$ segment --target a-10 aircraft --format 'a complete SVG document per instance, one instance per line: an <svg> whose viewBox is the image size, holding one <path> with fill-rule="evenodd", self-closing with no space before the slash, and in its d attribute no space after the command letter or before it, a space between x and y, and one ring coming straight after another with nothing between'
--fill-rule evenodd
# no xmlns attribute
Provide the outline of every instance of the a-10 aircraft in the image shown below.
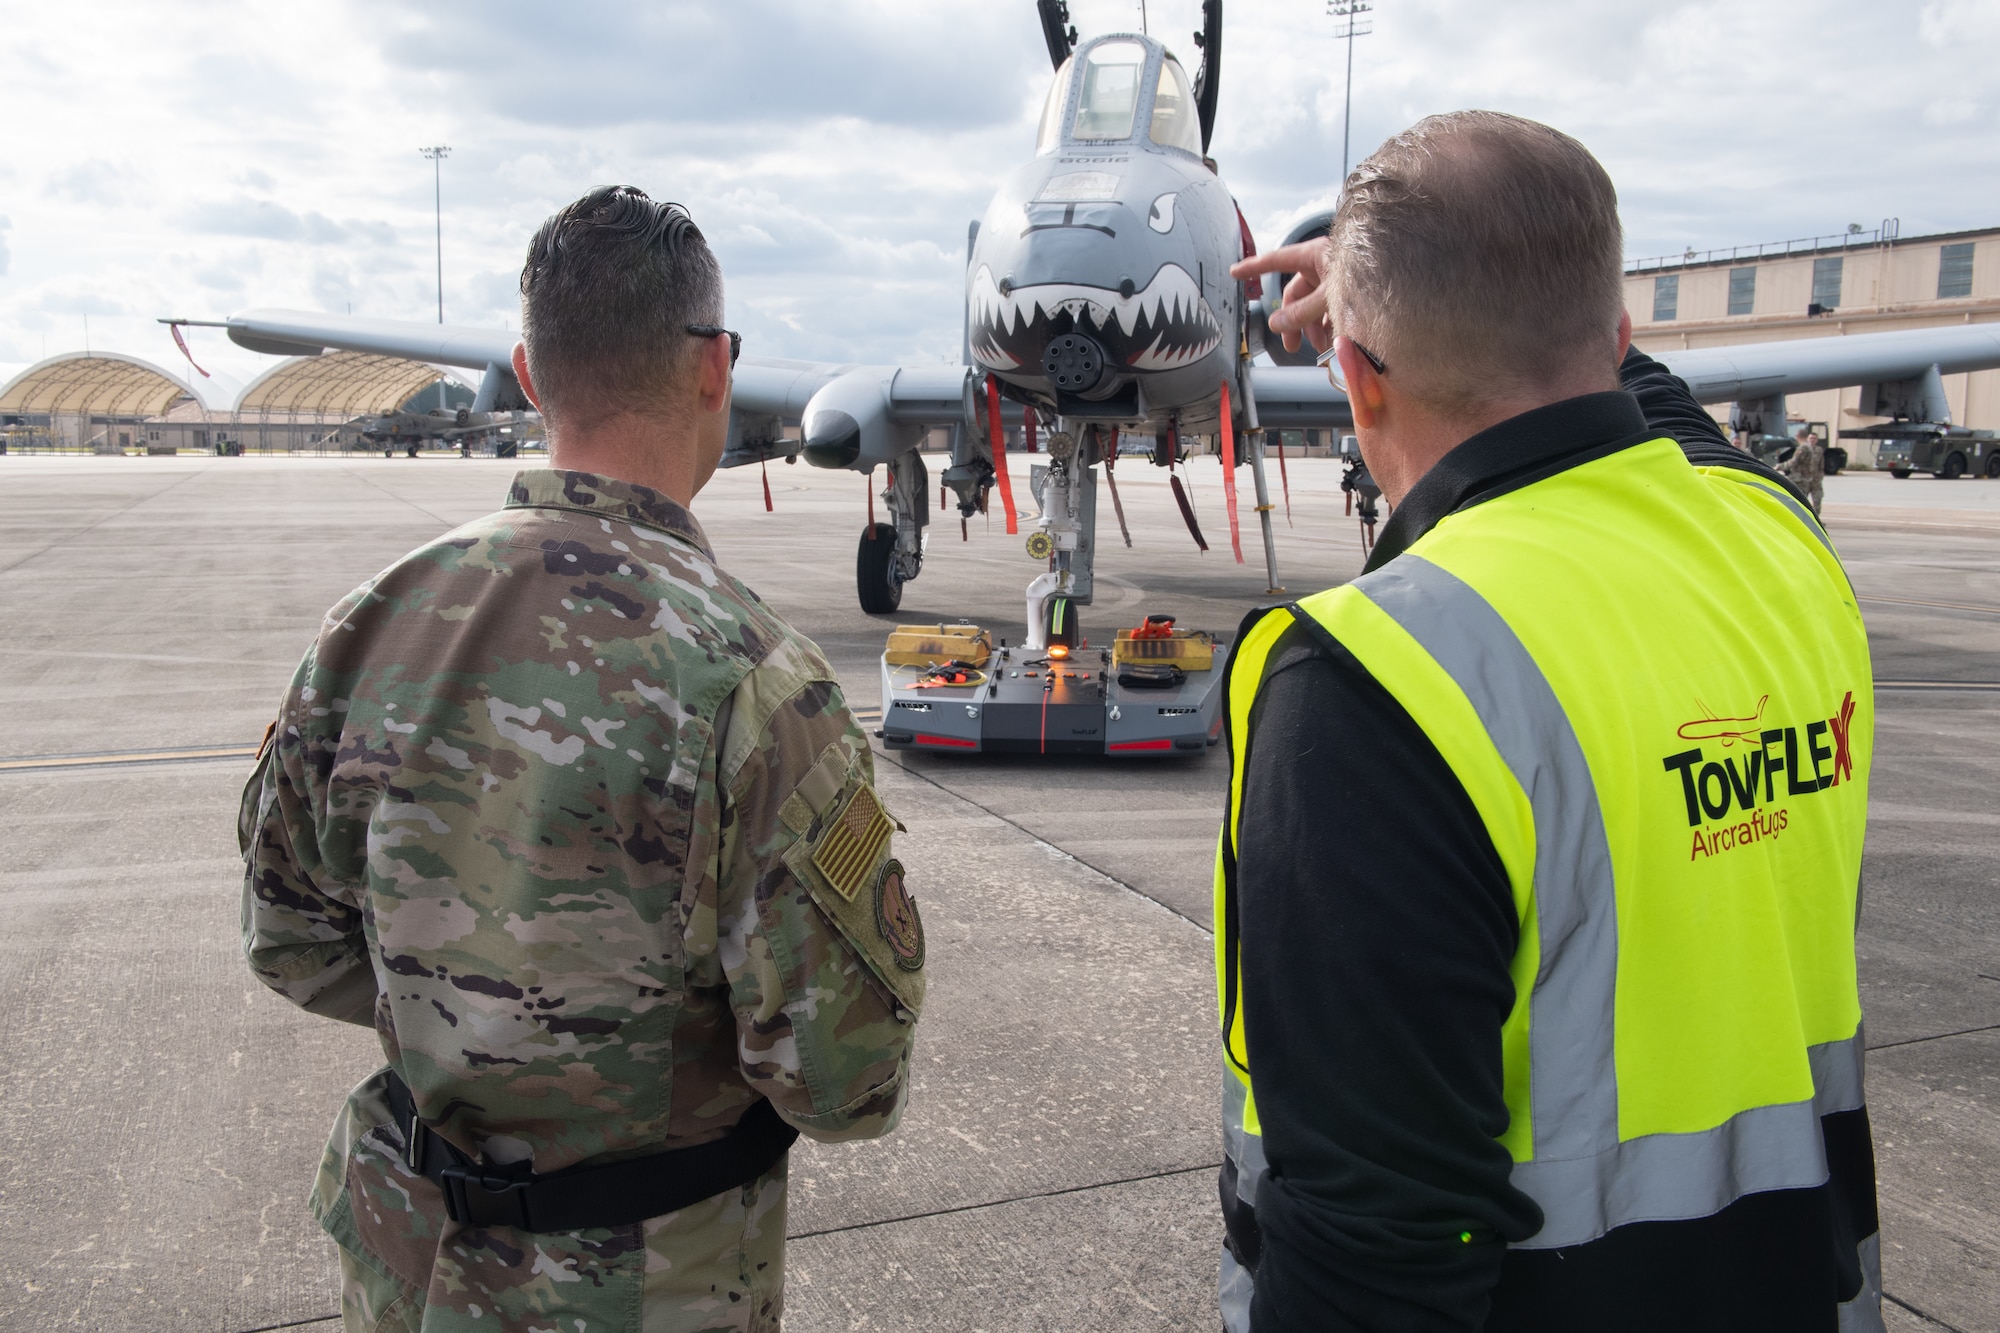
<svg viewBox="0 0 2000 1333"><path fill-rule="evenodd" d="M464 451L491 438L497 439L508 430L504 415L491 412L475 412L466 407L454 409L440 408L422 412L403 409L362 418L356 423L360 439L370 445L381 447L386 458L399 448L414 458L423 443L431 440L443 441Z"/></svg>
<svg viewBox="0 0 2000 1333"><path fill-rule="evenodd" d="M1265 338L1264 311L1280 299L1279 274L1259 293L1230 278L1229 267L1255 249L1250 232L1207 152L1215 120L1222 48L1222 0L1203 0L1195 78L1158 39L1120 32L1078 43L1062 0L1037 0L1054 74L1032 158L1009 176L967 238L964 363L956 367L809 363L744 356L736 367L725 468L797 455L813 466L884 472L889 522L864 527L857 552L857 598L868 613L893 612L923 563L932 487L919 444L937 426L951 430L951 460L940 478L964 516L981 511L996 486L1010 534L1018 521L1004 439L1008 425L1047 430L1047 454L1030 471L1036 507L1027 553L1045 567L1029 585L1019 646L989 650L963 635L939 636L929 656L974 654L941 673L919 651L884 654L882 738L892 747L1159 755L1202 750L1216 738L1223 646L1163 625L1091 650L1079 634L1077 609L1092 602L1098 472L1121 434L1153 437L1155 465L1179 462L1184 435L1216 439L1237 560L1241 561L1234 470L1248 465L1271 590L1280 589L1263 468L1264 431L1280 428L1342 429L1351 423L1345 400L1311 358ZM1784 421L1784 395L1869 382L1876 400L1918 413L1939 401L1938 375L2000 365L2000 326L1970 326L1659 353L1704 402L1736 401L1751 429ZM279 355L315 355L331 347L481 370L475 414L526 407L509 365L515 336L508 332L266 309L222 321L239 346ZM1326 234L1330 213L1298 223L1284 243Z"/></svg>

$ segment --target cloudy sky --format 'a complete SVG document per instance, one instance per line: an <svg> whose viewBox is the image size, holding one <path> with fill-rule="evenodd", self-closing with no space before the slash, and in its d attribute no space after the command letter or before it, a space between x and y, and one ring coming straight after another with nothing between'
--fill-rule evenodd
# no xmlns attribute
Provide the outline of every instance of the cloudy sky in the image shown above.
<svg viewBox="0 0 2000 1333"><path fill-rule="evenodd" d="M730 318L756 353L820 359L938 362L958 356L964 234L1006 169L1028 155L1050 71L1030 0L587 0L562 6L525 0L119 2L0 0L9 47L0 174L0 371L90 344L171 364L176 355L155 315L211 317L262 304L434 320L433 173L419 146L450 144L443 170L444 300L447 321L498 327L516 317L514 281L527 238L542 218L594 184L628 182L689 206L717 249L730 280ZM1374 31L1355 46L1353 156L1425 113L1478 105L1553 122L1594 148L1619 183L1630 257L1840 231L1898 216L1904 234L2000 224L2000 5L1990 0L1659 0L1643 6L1600 0L1375 0ZM1213 152L1262 242L1326 199L1340 174L1343 53L1322 0L1228 0L1221 107ZM1144 20L1191 64L1199 0L1149 0ZM1140 26L1139 0L1070 0L1084 36ZM194 345L211 369L245 381L270 363L199 330Z"/></svg>

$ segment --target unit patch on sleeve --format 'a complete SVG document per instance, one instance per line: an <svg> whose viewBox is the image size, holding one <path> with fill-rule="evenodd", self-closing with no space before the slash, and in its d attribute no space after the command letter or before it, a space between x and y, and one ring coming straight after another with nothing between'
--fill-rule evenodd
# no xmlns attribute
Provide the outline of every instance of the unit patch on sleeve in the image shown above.
<svg viewBox="0 0 2000 1333"><path fill-rule="evenodd" d="M858 769L851 769L831 800L817 810L796 842L785 853L786 864L877 980L912 1014L919 1013L925 990L923 933L920 919L905 887L903 866L890 856L892 833L897 826ZM800 792L786 802L802 811L806 804Z"/></svg>
<svg viewBox="0 0 2000 1333"><path fill-rule="evenodd" d="M898 860L891 859L884 864L875 881L874 902L878 929L891 950L899 967L907 971L917 971L924 966L925 944L921 921L915 904L907 892L904 869Z"/></svg>

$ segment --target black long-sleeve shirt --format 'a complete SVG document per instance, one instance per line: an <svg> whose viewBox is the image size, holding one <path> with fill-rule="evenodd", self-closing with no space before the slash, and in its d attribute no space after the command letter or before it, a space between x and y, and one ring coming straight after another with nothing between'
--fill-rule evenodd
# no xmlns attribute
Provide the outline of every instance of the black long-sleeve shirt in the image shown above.
<svg viewBox="0 0 2000 1333"><path fill-rule="evenodd" d="M1773 1226L1826 1235L1824 1190L1751 1197L1701 1222L1641 1224L1568 1251L1508 1251L1541 1228L1540 1209L1511 1185L1499 1034L1515 997L1509 970L1519 930L1506 871L1470 798L1436 747L1388 692L1330 636L1302 623L1275 644L1248 727L1236 869L1246 1038L1270 1174L1257 1196L1254 1239L1239 1236L1240 1252L1258 1251L1251 1322L1255 1333L1595 1328L1605 1293L1646 1272L1699 1274L1702 1292L1749 1293L1726 1318L1702 1319L1671 1299L1652 1302L1661 1327L1785 1328L1784 1312L1831 1306L1786 1299L1823 1281L1837 1247L1804 1246L1789 1265L1743 1239ZM1783 486L1782 478L1730 445L1681 380L1636 350L1620 369L1625 391L1590 395L1521 415L1465 441L1415 484L1385 525L1370 568L1394 558L1449 513L1662 434L1677 438L1692 463L1736 467ZM1847 1202L1868 1215L1846 1243L1873 1230L1873 1184L1864 1111L1858 1125L1828 1130L1829 1153L1853 1159ZM1651 1327L1645 1302L1634 1302L1624 1328Z"/></svg>

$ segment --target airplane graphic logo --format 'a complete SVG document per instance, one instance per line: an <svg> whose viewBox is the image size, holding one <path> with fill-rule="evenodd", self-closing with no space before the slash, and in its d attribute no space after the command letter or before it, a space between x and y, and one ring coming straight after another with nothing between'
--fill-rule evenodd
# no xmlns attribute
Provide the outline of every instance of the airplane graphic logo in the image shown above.
<svg viewBox="0 0 2000 1333"><path fill-rule="evenodd" d="M1704 716L1679 726L1676 734L1685 741L1719 740L1726 749L1738 741L1757 743L1760 737L1762 720L1769 698L1768 693L1760 698L1752 714L1739 717L1726 717L1720 715L1697 697L1696 701Z"/></svg>

